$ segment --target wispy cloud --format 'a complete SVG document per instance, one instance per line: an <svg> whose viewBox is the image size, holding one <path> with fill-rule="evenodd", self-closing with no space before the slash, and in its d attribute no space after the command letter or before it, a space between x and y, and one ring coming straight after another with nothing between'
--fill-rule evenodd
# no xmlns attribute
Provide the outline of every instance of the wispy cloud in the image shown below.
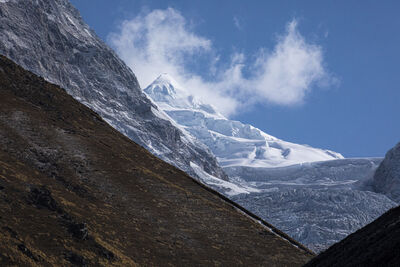
<svg viewBox="0 0 400 267"><path fill-rule="evenodd" d="M123 22L117 32L110 34L108 40L125 62L131 67L138 77L141 86L145 87L150 83L161 73L169 73L185 88L205 101L216 106L225 116L237 112L239 108L247 107L257 103L272 103L282 105L295 105L303 102L306 95L315 85L328 84L332 81L324 66L322 48L315 44L308 43L298 30L296 20L289 22L284 33L277 38L277 43L273 49L260 48L256 55L247 56L241 53L233 53L229 65L222 68L218 63L219 57L210 40L195 33L193 29L189 27L184 17L175 9L169 8L164 10L155 10L146 14L142 14L131 20ZM212 79L208 80L209 76L195 71L191 67L199 58L207 62L213 75Z"/></svg>
<svg viewBox="0 0 400 267"><path fill-rule="evenodd" d="M302 102L306 93L311 90L312 83L328 78L326 72L323 66L322 48L316 45L308 44L297 30L297 23L295 20L288 23L286 34L280 37L276 46L272 53L265 55L261 52L256 63L256 68L260 72L251 81L258 94L266 100L280 104L290 105Z"/></svg>
<svg viewBox="0 0 400 267"><path fill-rule="evenodd" d="M233 20L235 26L238 30L242 30L243 28L242 24L239 19L239 18L235 16L234 15Z"/></svg>

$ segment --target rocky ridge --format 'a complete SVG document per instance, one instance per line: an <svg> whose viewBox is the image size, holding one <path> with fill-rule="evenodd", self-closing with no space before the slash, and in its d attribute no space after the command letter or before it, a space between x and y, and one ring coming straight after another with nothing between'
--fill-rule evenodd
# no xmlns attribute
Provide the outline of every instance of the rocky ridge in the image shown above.
<svg viewBox="0 0 400 267"><path fill-rule="evenodd" d="M376 192L384 194L394 201L400 204L400 142L394 147L388 151L384 159L376 171L371 184L372 190Z"/></svg>
<svg viewBox="0 0 400 267"><path fill-rule="evenodd" d="M111 127L97 114L71 97L62 89L23 69L0 55L0 262L0 266L205 266L301 266L314 255L301 245L272 226L216 192L204 186L180 170L164 162Z"/></svg>
<svg viewBox="0 0 400 267"><path fill-rule="evenodd" d="M190 162L194 162L200 167L202 171L222 179L228 179L219 166L215 158L208 148L186 133L173 126L163 112L143 94L134 74L105 43L103 43L81 18L78 11L66 0L37 0L33 1L12 0L0 3L0 53L10 58L25 68L53 83L59 85L75 98L97 112L109 123L119 131L147 149L155 155L194 176L198 176L190 166Z"/></svg>

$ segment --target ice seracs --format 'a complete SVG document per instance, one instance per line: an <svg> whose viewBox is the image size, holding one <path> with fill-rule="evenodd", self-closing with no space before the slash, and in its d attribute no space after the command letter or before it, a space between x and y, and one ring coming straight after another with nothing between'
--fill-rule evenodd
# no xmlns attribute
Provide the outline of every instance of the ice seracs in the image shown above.
<svg viewBox="0 0 400 267"><path fill-rule="evenodd" d="M262 131L250 125L228 119L221 114L212 106L203 102L184 89L168 74L161 74L154 82L144 89L145 93L156 102L159 107L163 110L175 121L203 143L208 146L217 158L222 167L241 166L264 167L281 167L306 162L330 160L344 158L341 154L332 151L314 148L306 145L301 145L281 140Z"/></svg>
<svg viewBox="0 0 400 267"><path fill-rule="evenodd" d="M96 35L82 20L77 10L66 0L46 0L24 1L18 0L0 4L0 52L27 69L66 89L69 94L94 110L118 130L159 157L185 171L212 187L244 204L259 216L270 216L274 224L308 245L324 247L342 238L343 234L357 229L358 225L353 222L362 218L371 219L394 202L381 194L367 194L357 185L363 183L365 176L371 177L377 165L366 159L360 161L340 160L341 155L331 151L287 142L267 134L252 126L228 119L217 112L215 108L190 95L189 88L183 88L169 75L162 75L144 91L154 100L145 96L133 72ZM360 199L359 206L349 212L342 211ZM220 165L230 174L229 182ZM308 214L297 220L303 214ZM316 169L320 170L315 176ZM296 167L290 166L297 163Z"/></svg>
<svg viewBox="0 0 400 267"><path fill-rule="evenodd" d="M201 181L230 197L234 201L242 205L262 218L269 221L313 250L320 251L370 222L397 204L383 194L372 192L367 188L382 158L344 159L340 153L284 141L268 134L250 125L228 119L216 111L216 108L204 103L192 95L169 75L163 74L144 90L178 127L194 136L204 144L215 154L220 164L229 177L229 181L222 181L210 175L198 174ZM198 170L195 164L191 163L193 170Z"/></svg>

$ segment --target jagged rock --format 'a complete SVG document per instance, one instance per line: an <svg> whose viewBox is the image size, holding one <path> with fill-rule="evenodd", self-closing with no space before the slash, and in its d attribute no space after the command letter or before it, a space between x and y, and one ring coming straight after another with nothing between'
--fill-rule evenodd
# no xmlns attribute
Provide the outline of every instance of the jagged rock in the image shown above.
<svg viewBox="0 0 400 267"><path fill-rule="evenodd" d="M78 223L70 222L68 226L68 231L76 238L81 240L85 240L88 236L88 232L87 225L84 223Z"/></svg>
<svg viewBox="0 0 400 267"><path fill-rule="evenodd" d="M35 187L33 187L30 192L28 200L29 202L39 208L46 208L50 210L50 211L54 211L61 212L62 210L55 200L52 198L51 193L47 188L43 187L39 188Z"/></svg>
<svg viewBox="0 0 400 267"><path fill-rule="evenodd" d="M95 266L161 266L165 265L182 266L216 265L267 266L272 265L300 266L313 256L311 252L273 227L176 168L153 156L142 147L136 144L105 123L92 111L72 98L57 86L42 82L4 57L0 56L0 118L0 161L1 183L7 188L0 193L0 214L2 226L10 225L20 238L16 240L5 231L0 234L0 254L12 257L14 266L32 266L32 260L21 253L17 246L23 242L34 253L41 256L40 266L68 266L67 260L76 264ZM60 150L62 158L48 157L49 163L58 165L58 179L38 167L35 157L25 157L26 148L34 146L46 150ZM64 212L58 213L47 208L38 208L26 201L28 188L40 188L45 185ZM86 223L90 226L90 234L84 241L76 238L68 231L67 222ZM82 198L67 188L62 179L84 186L93 198ZM70 161L78 155L82 155L90 165L81 176ZM115 255L112 263L100 252L99 244ZM1 256L1 261L0 265L7 265L11 261ZM73 252L79 256L66 255L65 252ZM265 235L257 234L266 229ZM76 227L80 230L86 227Z"/></svg>
<svg viewBox="0 0 400 267"><path fill-rule="evenodd" d="M40 260L23 244L19 244L18 247L19 250L24 254L35 261L36 262Z"/></svg>
<svg viewBox="0 0 400 267"><path fill-rule="evenodd" d="M53 83L59 85L75 98L97 112L116 129L147 149L155 155L195 177L198 176L189 165L192 161L205 172L222 179L227 179L227 177L208 148L174 126L162 116L162 112L143 93L134 74L104 42L100 40L81 18L78 11L66 0L48 0L26 1L11 0L0 4L0 53L10 58L25 68Z"/></svg>
<svg viewBox="0 0 400 267"><path fill-rule="evenodd" d="M400 142L395 147L388 151L384 159L378 168L374 176L372 184L373 190L380 193L384 194L394 201L400 204Z"/></svg>

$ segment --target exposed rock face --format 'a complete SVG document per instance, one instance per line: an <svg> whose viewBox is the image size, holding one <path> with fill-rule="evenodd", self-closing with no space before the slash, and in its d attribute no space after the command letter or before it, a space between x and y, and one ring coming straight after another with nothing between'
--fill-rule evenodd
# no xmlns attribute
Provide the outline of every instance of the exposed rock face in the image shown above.
<svg viewBox="0 0 400 267"><path fill-rule="evenodd" d="M334 245L313 259L303 267L312 267L341 266L346 267L355 266L374 266L399 266L400 260L400 206L388 211L376 220L346 238L340 242Z"/></svg>
<svg viewBox="0 0 400 267"><path fill-rule="evenodd" d="M400 203L400 142L395 147L388 151L384 159L378 168L374 176L372 184L373 190L380 193L384 194L396 202Z"/></svg>
<svg viewBox="0 0 400 267"><path fill-rule="evenodd" d="M196 177L196 173L190 168L190 162L194 162L206 172L219 178L228 179L207 147L193 139L175 127L167 120L163 119L163 113L142 93L135 75L118 57L111 49L107 47L84 22L75 8L66 0L37 0L33 1L11 0L6 2L0 2L0 53L10 58L25 68L53 83L59 85L76 99L96 111L109 123L118 130L159 157Z"/></svg>
<svg viewBox="0 0 400 267"><path fill-rule="evenodd" d="M278 230L214 191L204 186L183 172L156 157L111 127L97 114L71 97L62 89L24 70L0 55L0 266L215 266L300 266L313 256L307 249Z"/></svg>

